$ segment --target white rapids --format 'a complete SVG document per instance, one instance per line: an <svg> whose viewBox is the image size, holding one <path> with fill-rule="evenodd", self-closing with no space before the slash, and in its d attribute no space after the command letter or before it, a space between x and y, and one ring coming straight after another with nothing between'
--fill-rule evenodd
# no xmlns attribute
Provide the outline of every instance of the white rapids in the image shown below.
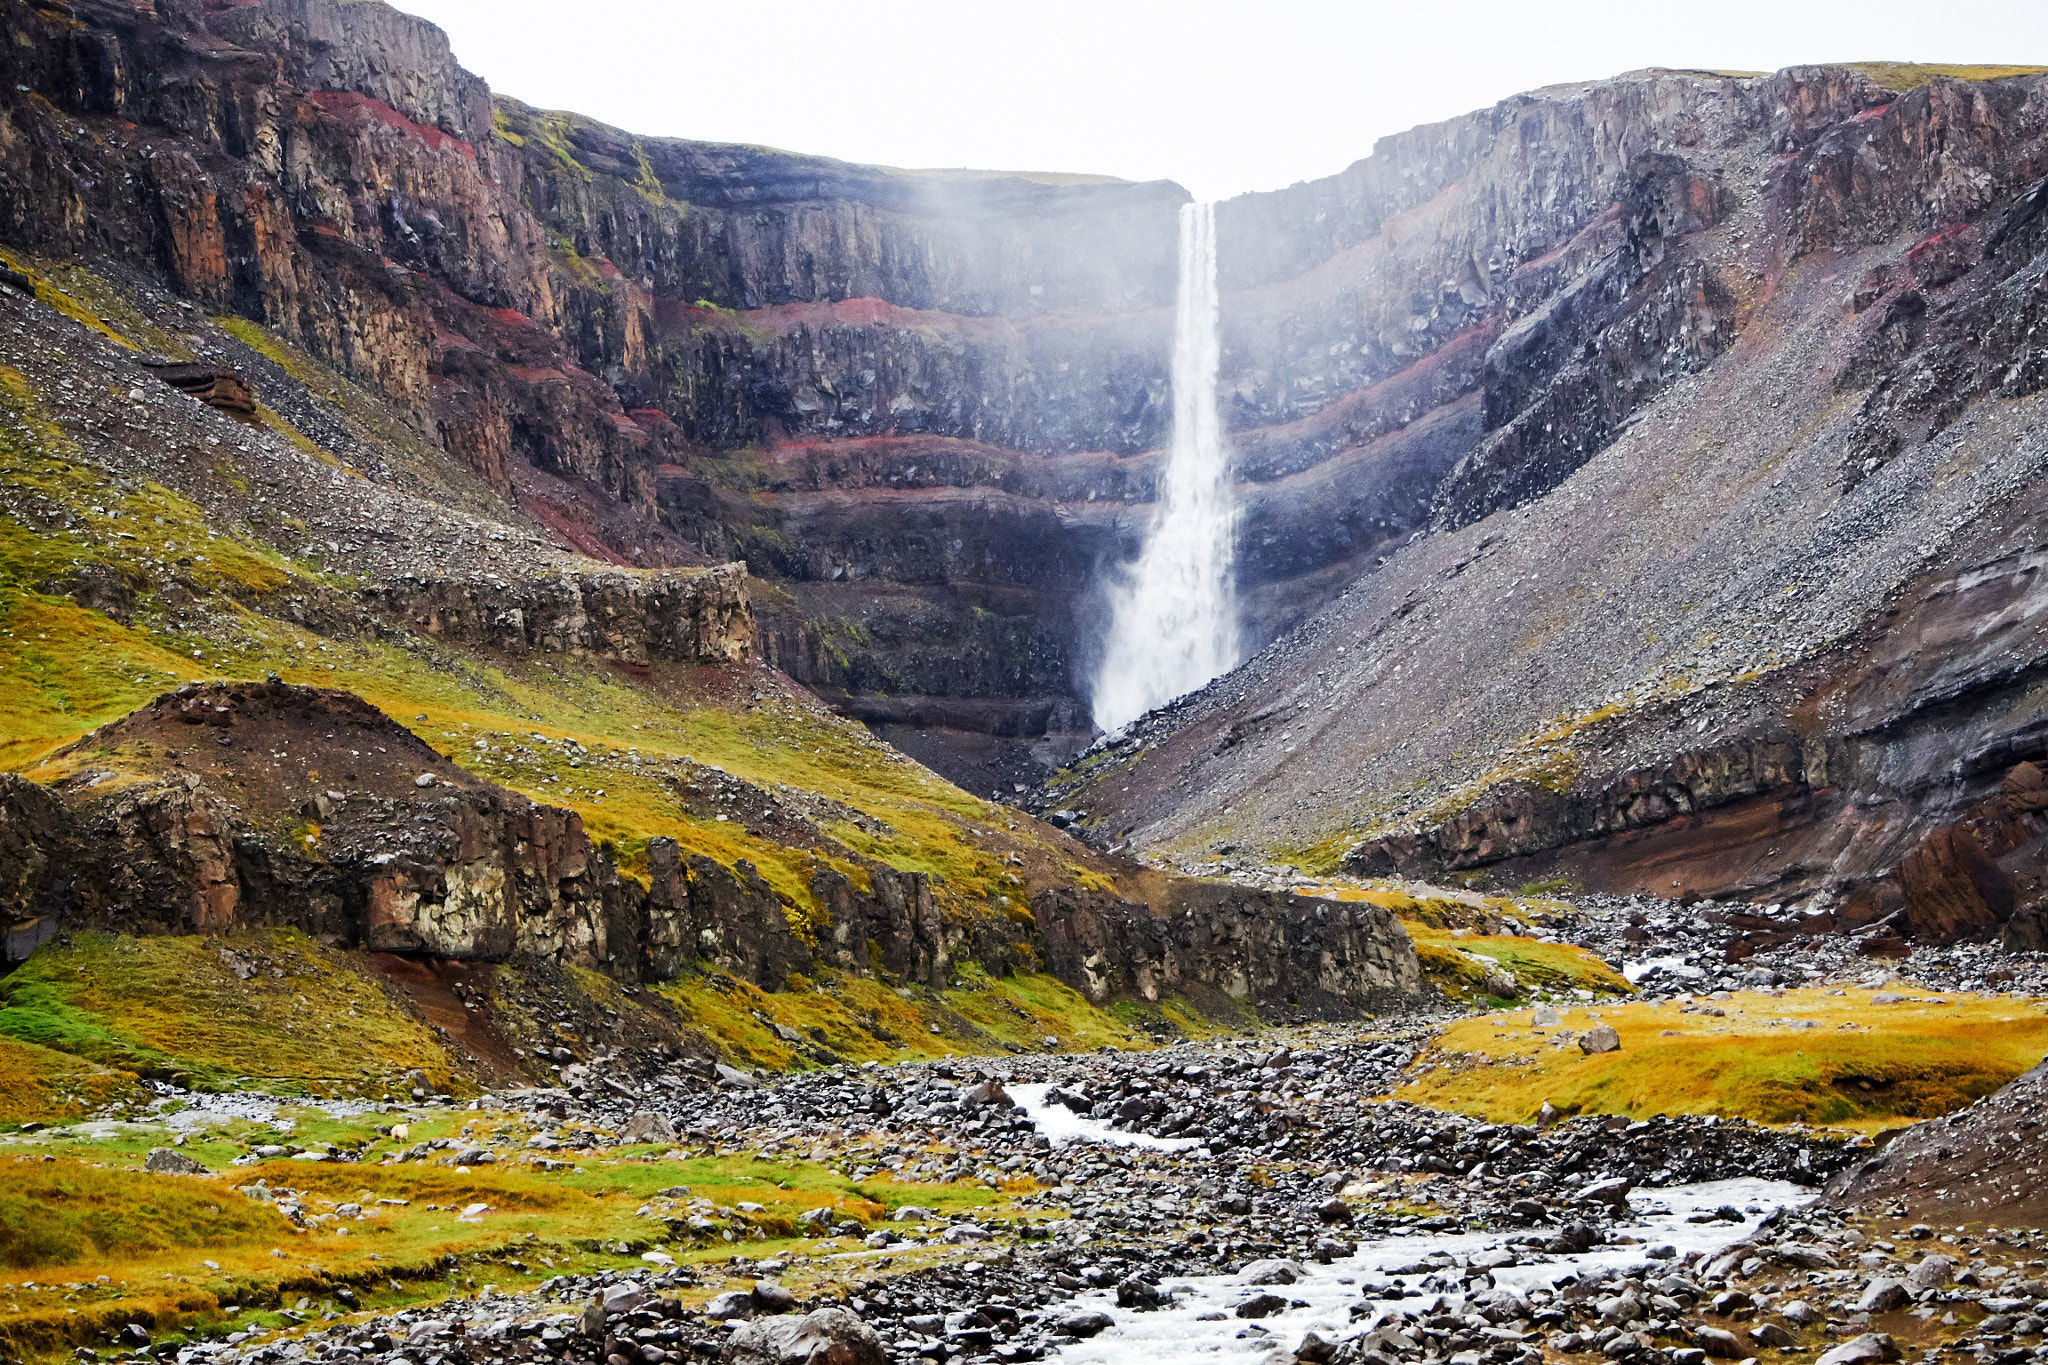
<svg viewBox="0 0 2048 1365"><path fill-rule="evenodd" d="M1005 1090L1013 1100L1024 1108L1040 1134L1057 1144L1080 1140L1096 1141L1109 1145L1150 1148L1167 1151L1185 1151L1204 1145L1200 1138L1166 1138L1112 1129L1108 1121L1081 1116L1063 1105L1046 1103L1045 1094L1052 1086L1044 1084L1009 1085Z"/></svg>
<svg viewBox="0 0 2048 1365"><path fill-rule="evenodd" d="M1117 1307L1113 1290L1079 1295L1072 1306L1106 1312L1117 1324L1097 1336L1062 1347L1055 1359L1073 1365L1186 1365L1236 1357L1251 1362L1279 1349L1291 1355L1310 1330L1332 1341L1370 1331L1390 1309L1414 1311L1441 1298L1447 1311L1455 1311L1463 1301L1457 1294L1371 1301L1371 1311L1354 1319L1350 1309L1364 1300L1360 1284L1398 1284L1419 1292L1423 1276L1391 1276L1385 1272L1442 1251L1465 1256L1502 1244L1500 1233L1420 1234L1364 1242L1353 1256L1324 1265L1302 1261L1305 1277L1290 1285L1262 1289L1246 1285L1238 1275L1166 1277L1159 1287L1173 1295L1174 1306L1144 1313ZM1740 1179L1636 1192L1629 1198L1633 1217L1614 1230L1640 1239L1641 1245L1597 1247L1583 1254L1545 1257L1537 1263L1492 1269L1494 1283L1528 1292L1583 1270L1641 1264L1652 1247L1671 1246L1680 1258L1690 1252L1713 1252L1749 1234L1771 1210L1810 1203L1814 1193L1786 1182ZM1231 1309L1242 1300L1267 1291L1304 1304L1254 1322L1236 1318ZM1750 1211L1746 1223L1687 1224L1688 1214L1714 1211L1726 1204ZM1203 1315L1217 1313L1221 1320L1201 1321ZM1657 1262L1681 1270L1680 1261Z"/></svg>
<svg viewBox="0 0 2048 1365"><path fill-rule="evenodd" d="M1219 676L1239 662L1239 637L1234 596L1236 506L1216 390L1220 356L1214 204L1185 204L1179 212L1179 268L1172 362L1172 437L1159 485L1157 511L1142 551L1123 578L1110 586L1111 621L1092 699L1095 724L1111 731Z"/></svg>

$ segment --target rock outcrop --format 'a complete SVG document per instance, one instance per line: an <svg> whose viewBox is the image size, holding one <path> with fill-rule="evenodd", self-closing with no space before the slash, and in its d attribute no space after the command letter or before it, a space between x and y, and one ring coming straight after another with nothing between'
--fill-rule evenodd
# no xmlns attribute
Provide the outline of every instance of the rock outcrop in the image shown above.
<svg viewBox="0 0 2048 1365"><path fill-rule="evenodd" d="M1337 1017L1417 1006L1425 995L1412 945L1385 912L1198 884L1175 886L1166 904L1150 908L1109 898L1041 896L1029 910L994 899L978 913L936 893L928 877L863 858L807 826L812 844L833 854L814 860L811 904L799 905L741 860L729 868L658 836L645 849L645 883L621 876L612 852L594 845L575 812L535 802L465 771L353 694L273 682L185 686L80 742L94 763L52 788L0 774L0 884L13 952L65 929L207 935L255 925L290 926L365 951L464 961L531 959L598 970L627 982L665 981L702 966L771 990L823 969L945 988L970 960L992 975L1047 969L1099 1001L1158 998L1162 990Z"/></svg>
<svg viewBox="0 0 2048 1365"><path fill-rule="evenodd" d="M683 662L725 663L750 659L754 650L755 626L744 564L727 564L700 571L679 570L650 573L624 571L511 582L502 579L430 580L408 576L371 588L365 596L371 609L435 639L517 654L562 653L641 665L655 659Z"/></svg>
<svg viewBox="0 0 2048 1365"><path fill-rule="evenodd" d="M1160 906L1148 907L1103 894L1054 889L1035 896L1031 907L1046 939L1047 959L1055 973L1098 1004L1116 997L1158 1001L1162 993L1283 1005L1298 1015L1345 1018L1361 1008L1401 1013L1426 992L1413 947L1390 913L1373 905L1341 903L1207 882L1175 884Z"/></svg>

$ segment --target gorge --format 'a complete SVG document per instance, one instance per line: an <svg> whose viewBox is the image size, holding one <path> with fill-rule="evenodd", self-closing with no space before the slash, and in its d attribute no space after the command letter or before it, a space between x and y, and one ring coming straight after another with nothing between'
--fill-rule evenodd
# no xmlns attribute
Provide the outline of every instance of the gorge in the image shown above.
<svg viewBox="0 0 2048 1365"><path fill-rule="evenodd" d="M1324 179L1201 203L1176 184L1062 173L906 169L623 130L491 90L433 25L377 0L0 0L0 1160L0 1359L205 1365L911 1365L1250 1351L1265 1365L1702 1365L1706 1359L1881 1365L1911 1349L2008 1365L2048 1353L2040 1203L2026 1172L2048 1032L2048 612L2048 68L1849 63L1750 73L1660 67L1536 90L1385 138Z"/></svg>

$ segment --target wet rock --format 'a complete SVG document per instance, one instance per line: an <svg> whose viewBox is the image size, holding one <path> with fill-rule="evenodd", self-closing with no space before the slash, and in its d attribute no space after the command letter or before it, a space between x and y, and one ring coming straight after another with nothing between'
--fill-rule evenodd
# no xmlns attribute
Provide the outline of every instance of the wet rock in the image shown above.
<svg viewBox="0 0 2048 1365"><path fill-rule="evenodd" d="M1289 1300L1279 1295L1262 1293L1239 1302L1233 1308L1234 1315L1241 1319L1260 1319L1285 1311L1289 1305Z"/></svg>
<svg viewBox="0 0 2048 1365"><path fill-rule="evenodd" d="M1337 1341L1312 1329L1305 1333L1300 1345L1295 1349L1294 1358L1309 1365L1328 1365L1337 1358L1339 1347Z"/></svg>
<svg viewBox="0 0 2048 1365"><path fill-rule="evenodd" d="M1115 1325L1115 1319L1104 1311L1091 1309L1071 1309L1056 1316L1053 1321L1054 1331L1075 1338L1087 1338L1092 1337Z"/></svg>
<svg viewBox="0 0 2048 1365"><path fill-rule="evenodd" d="M1116 1300L1119 1307L1147 1310L1158 1307L1164 1299L1158 1288L1137 1277L1130 1277L1119 1282L1116 1288Z"/></svg>

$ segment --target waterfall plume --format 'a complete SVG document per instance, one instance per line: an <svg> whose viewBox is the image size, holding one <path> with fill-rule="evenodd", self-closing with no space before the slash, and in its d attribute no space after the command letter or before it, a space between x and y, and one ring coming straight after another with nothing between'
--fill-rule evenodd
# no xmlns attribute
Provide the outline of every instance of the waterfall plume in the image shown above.
<svg viewBox="0 0 2048 1365"><path fill-rule="evenodd" d="M1206 683L1238 663L1238 633L1234 599L1235 503L1217 396L1219 357L1214 205L1183 205L1179 215L1179 267L1171 373L1172 439L1160 480L1156 512L1140 555L1110 587L1110 626L1092 700L1095 724L1111 730Z"/></svg>

